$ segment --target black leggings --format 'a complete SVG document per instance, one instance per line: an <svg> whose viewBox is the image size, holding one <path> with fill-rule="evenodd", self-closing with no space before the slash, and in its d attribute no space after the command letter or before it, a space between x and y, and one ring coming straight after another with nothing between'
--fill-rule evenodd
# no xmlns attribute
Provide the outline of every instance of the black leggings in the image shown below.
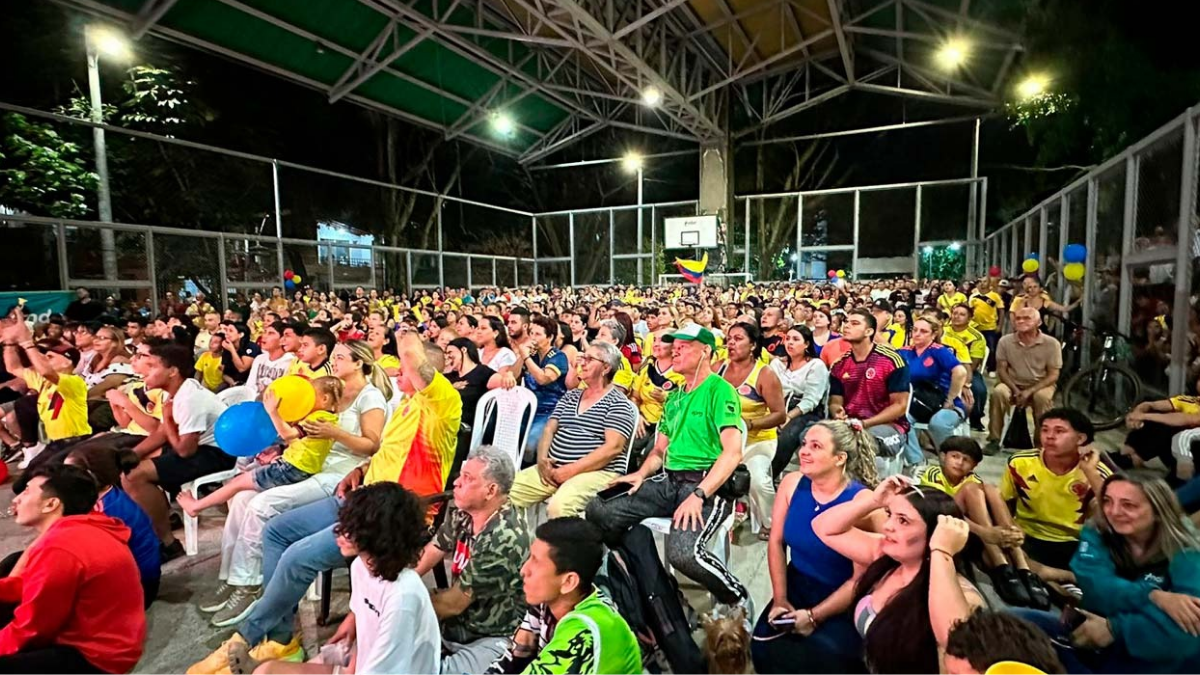
<svg viewBox="0 0 1200 675"><path fill-rule="evenodd" d="M1170 477L1174 478L1177 466L1177 460L1174 456L1172 450L1173 445L1172 440L1174 435L1184 430L1184 427L1174 427L1151 421L1146 421L1141 428L1131 431L1125 439L1125 444L1132 448L1141 459L1145 461L1158 457L1167 468Z"/></svg>
<svg viewBox="0 0 1200 675"><path fill-rule="evenodd" d="M0 657L0 673L101 673L105 672L90 663L73 647L58 645L53 645L45 647L29 649L15 654Z"/></svg>
<svg viewBox="0 0 1200 675"><path fill-rule="evenodd" d="M772 476L776 478L785 470L801 444L807 429L822 418L817 413L813 412L798 417L790 421L779 430L775 455L772 461Z"/></svg>

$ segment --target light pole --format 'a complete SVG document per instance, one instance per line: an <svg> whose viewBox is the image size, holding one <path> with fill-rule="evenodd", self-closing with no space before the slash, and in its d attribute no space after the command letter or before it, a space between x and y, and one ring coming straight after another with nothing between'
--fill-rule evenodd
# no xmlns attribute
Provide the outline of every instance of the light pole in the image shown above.
<svg viewBox="0 0 1200 675"><path fill-rule="evenodd" d="M637 190L637 250L640 251L643 238L643 189L643 169L644 161L642 156L634 151L626 154L622 161L623 168L628 172L636 172ZM643 258L637 257L637 277L639 286L643 281ZM653 250L651 253L653 259Z"/></svg>
<svg viewBox="0 0 1200 675"><path fill-rule="evenodd" d="M99 57L101 52L119 59L128 57L128 48L123 38L108 28L88 25L85 29L85 40L87 55L88 81L91 110L91 121L96 124L104 123L99 74ZM93 126L95 164L98 181L97 191L99 220L103 222L113 221L104 128ZM116 280L118 269L114 232L110 229L100 229L104 280Z"/></svg>

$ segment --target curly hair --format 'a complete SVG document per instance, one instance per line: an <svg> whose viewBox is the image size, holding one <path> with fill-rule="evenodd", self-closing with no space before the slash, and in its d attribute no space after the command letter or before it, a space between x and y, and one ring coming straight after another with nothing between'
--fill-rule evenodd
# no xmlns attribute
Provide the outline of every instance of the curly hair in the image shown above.
<svg viewBox="0 0 1200 675"><path fill-rule="evenodd" d="M339 511L336 533L352 542L361 554L369 555L373 575L388 581L395 581L403 570L416 564L422 552L426 533L425 518L425 507L415 494L395 483L381 481L349 493L345 502Z"/></svg>
<svg viewBox="0 0 1200 675"><path fill-rule="evenodd" d="M875 436L863 427L857 429L848 422L837 420L826 420L815 423L829 431L834 447L834 453L846 454L845 474L851 478L872 489L880 482L875 460L878 446Z"/></svg>
<svg viewBox="0 0 1200 675"><path fill-rule="evenodd" d="M983 672L998 662L1011 661L1027 664L1045 673L1059 674L1067 672L1057 655L1054 645L1046 634L1032 623L1006 612L979 610L957 623L950 631L945 649L946 654L968 661L978 672Z"/></svg>

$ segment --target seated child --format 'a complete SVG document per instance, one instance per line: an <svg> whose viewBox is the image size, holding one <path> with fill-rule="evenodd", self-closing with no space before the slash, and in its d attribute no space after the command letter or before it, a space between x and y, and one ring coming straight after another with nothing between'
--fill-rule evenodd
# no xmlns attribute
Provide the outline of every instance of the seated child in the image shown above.
<svg viewBox="0 0 1200 675"><path fill-rule="evenodd" d="M192 516L207 508L225 503L238 492L252 490L261 492L277 487L299 483L320 471L333 445L332 439L318 439L305 436L299 424L293 425L284 422L278 413L279 399L270 388L263 393L263 404L286 447L281 457L240 474L206 497L197 500L184 491L176 499L182 509ZM334 425L339 421L337 413L344 386L339 378L325 375L312 381L316 394L316 406L301 422L324 422Z"/></svg>
<svg viewBox="0 0 1200 675"><path fill-rule="evenodd" d="M224 383L224 369L222 360L223 344L223 334L215 333L210 337L209 349L199 355L194 367L196 380L212 392L217 393Z"/></svg>
<svg viewBox="0 0 1200 675"><path fill-rule="evenodd" d="M1021 548L1025 536L1014 520L997 487L984 482L973 470L983 459L982 449L972 437L953 436L946 439L939 448L939 465L926 467L918 476L921 485L937 488L952 497L966 516L971 530L983 543L983 558L998 595L1009 605L1027 606L1044 609L1049 607L1049 593L1040 579L1030 569L1029 563Z"/></svg>

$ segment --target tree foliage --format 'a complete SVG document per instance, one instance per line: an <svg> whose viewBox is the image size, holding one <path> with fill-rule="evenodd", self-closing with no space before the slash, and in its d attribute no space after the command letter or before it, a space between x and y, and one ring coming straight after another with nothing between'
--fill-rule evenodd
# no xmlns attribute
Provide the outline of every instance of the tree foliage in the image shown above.
<svg viewBox="0 0 1200 675"><path fill-rule="evenodd" d="M63 138L53 124L39 120L31 120L17 113L7 113L0 117L0 205L36 215L69 218L84 218L90 211L87 195L95 191L98 176L88 168L89 158L77 142Z"/></svg>

